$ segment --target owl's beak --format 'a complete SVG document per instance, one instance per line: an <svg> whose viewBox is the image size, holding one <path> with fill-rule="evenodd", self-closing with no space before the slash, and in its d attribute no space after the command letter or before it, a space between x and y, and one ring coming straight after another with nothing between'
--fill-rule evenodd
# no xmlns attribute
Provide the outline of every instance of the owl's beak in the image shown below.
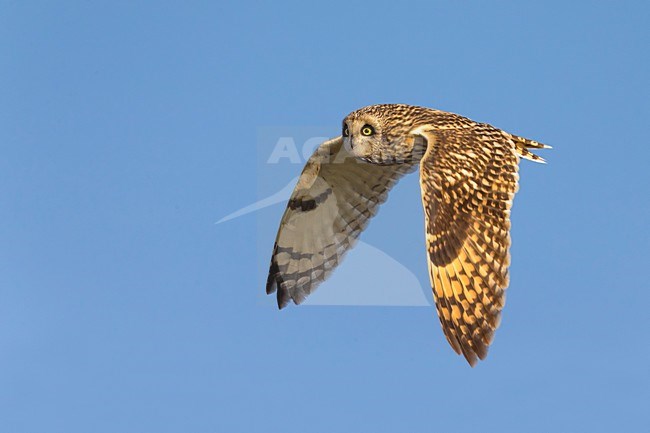
<svg viewBox="0 0 650 433"><path fill-rule="evenodd" d="M351 151L354 149L354 145L352 141L352 136L351 136L344 138L344 144L345 148L349 151Z"/></svg>

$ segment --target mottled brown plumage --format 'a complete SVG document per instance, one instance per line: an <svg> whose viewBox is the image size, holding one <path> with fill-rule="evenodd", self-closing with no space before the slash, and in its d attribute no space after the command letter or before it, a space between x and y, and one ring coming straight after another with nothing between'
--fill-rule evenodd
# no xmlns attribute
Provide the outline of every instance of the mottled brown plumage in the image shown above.
<svg viewBox="0 0 650 433"><path fill-rule="evenodd" d="M527 149L548 147L540 143L510 134L486 124L478 123L458 115L428 108L396 104L367 106L350 114L343 120L343 135L322 144L307 162L282 219L273 252L267 286L267 293L277 292L278 306L282 308L292 301L298 305L331 273L385 200L390 189L402 176L420 166L420 181L426 225L426 239L429 273L439 318L447 340L456 352L463 355L471 365L485 358L505 302L505 290L509 283L510 211L518 185L518 165L520 157L540 162L544 161Z"/></svg>

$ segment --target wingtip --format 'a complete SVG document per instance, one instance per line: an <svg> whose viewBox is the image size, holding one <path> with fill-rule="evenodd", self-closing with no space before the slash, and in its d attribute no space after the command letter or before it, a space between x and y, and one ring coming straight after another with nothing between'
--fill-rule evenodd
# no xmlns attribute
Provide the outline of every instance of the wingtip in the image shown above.
<svg viewBox="0 0 650 433"><path fill-rule="evenodd" d="M462 351L462 355L471 367L473 368L478 364L479 358L481 359L483 358L478 357L476 353L470 349L467 349Z"/></svg>
<svg viewBox="0 0 650 433"><path fill-rule="evenodd" d="M291 298L287 289L282 287L283 286L278 286L277 289L277 301L278 309L281 310L286 307L289 303Z"/></svg>
<svg viewBox="0 0 650 433"><path fill-rule="evenodd" d="M277 283L273 275L269 274L267 281L265 291L266 289L266 294L269 295L277 291Z"/></svg>
<svg viewBox="0 0 650 433"><path fill-rule="evenodd" d="M470 349L466 349L461 352L466 360L472 368L475 367L478 362L478 358L475 352L474 352Z"/></svg>

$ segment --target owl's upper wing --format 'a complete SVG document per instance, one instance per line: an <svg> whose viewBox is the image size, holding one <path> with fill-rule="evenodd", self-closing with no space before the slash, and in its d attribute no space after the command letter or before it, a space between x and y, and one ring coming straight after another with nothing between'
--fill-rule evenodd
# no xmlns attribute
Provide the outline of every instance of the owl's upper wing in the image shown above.
<svg viewBox="0 0 650 433"><path fill-rule="evenodd" d="M420 164L420 179L426 222L426 238L430 278L441 324L448 341L457 353L462 353L472 366L477 362L477 358L484 359L500 319L500 314L505 302L505 290L508 284L510 211L514 195L518 187L518 157L513 140L509 135L488 125L474 123L471 127L444 129L422 127L418 132L427 139L428 149Z"/></svg>
<svg viewBox="0 0 650 433"><path fill-rule="evenodd" d="M321 144L307 162L289 201L281 222L273 250L266 290L269 295L277 290L278 307L283 308L291 299L296 304L301 303L321 282L325 280L342 259L345 252L352 248L361 231L365 229L370 219L377 212L379 205L386 200L388 191L403 175L416 167L417 163L384 166L365 163L355 158L345 149L342 138L338 137Z"/></svg>

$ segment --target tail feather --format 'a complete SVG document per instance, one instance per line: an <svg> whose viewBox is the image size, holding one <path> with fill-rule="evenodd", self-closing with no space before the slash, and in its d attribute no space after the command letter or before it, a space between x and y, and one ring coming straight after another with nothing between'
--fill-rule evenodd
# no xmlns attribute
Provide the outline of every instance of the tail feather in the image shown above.
<svg viewBox="0 0 650 433"><path fill-rule="evenodd" d="M546 149L551 149L552 147L548 145L532 140L525 138L513 135L513 138L517 144L519 144L525 147L525 148Z"/></svg>
<svg viewBox="0 0 650 433"><path fill-rule="evenodd" d="M532 140L514 135L510 134L512 138L515 143L517 152L522 158L541 163L547 163L542 157L532 153L529 149L551 149L552 147L548 145Z"/></svg>

